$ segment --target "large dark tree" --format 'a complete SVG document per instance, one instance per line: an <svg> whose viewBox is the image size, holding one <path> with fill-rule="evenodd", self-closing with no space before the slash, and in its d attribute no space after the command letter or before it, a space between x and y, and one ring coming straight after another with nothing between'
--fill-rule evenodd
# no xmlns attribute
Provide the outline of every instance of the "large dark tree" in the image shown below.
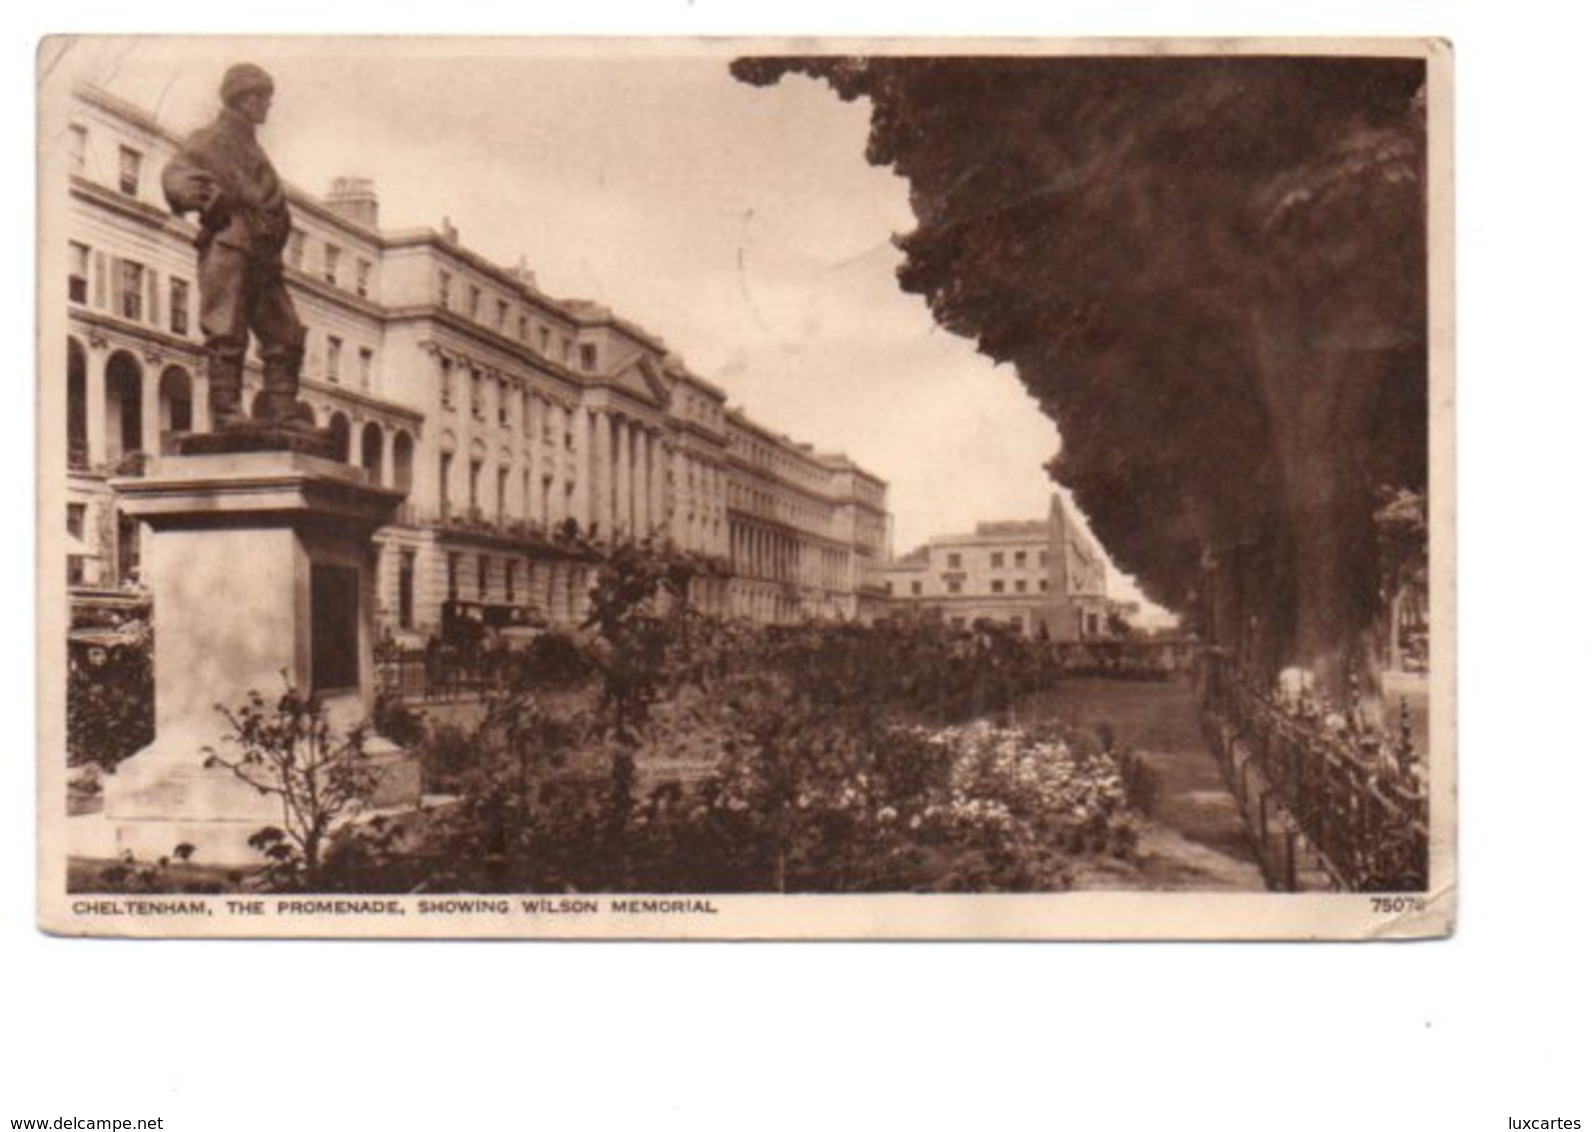
<svg viewBox="0 0 1592 1132"><path fill-rule="evenodd" d="M1379 488L1425 489L1427 376L1424 63L1403 58L806 57L739 59L732 68L739 79L764 86L793 71L823 78L846 100L867 97L874 108L867 158L907 178L918 227L899 237L902 288L923 296L938 322L1016 370L1060 428L1063 446L1051 470L1077 497L1112 556L1160 601L1201 616L1207 631L1265 673L1305 665L1329 688L1340 688L1350 668L1375 685L1379 573L1375 517Z"/></svg>

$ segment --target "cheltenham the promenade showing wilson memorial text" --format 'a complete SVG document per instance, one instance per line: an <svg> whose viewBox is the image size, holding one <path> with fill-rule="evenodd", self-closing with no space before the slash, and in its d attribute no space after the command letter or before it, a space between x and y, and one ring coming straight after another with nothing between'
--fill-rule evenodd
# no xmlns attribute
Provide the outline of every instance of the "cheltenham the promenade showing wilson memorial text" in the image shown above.
<svg viewBox="0 0 1592 1132"><path fill-rule="evenodd" d="M848 43L60 38L41 48L40 536L52 565L41 583L41 919L64 934L1045 938L1431 935L1452 926L1453 830L1448 55L1428 42Z"/></svg>

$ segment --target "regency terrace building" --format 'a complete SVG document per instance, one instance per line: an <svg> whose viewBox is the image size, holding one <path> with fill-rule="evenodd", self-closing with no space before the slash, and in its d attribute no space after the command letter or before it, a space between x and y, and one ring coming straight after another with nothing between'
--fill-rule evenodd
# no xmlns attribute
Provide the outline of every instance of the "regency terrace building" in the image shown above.
<svg viewBox="0 0 1592 1132"><path fill-rule="evenodd" d="M1126 613L1131 607L1107 599L1107 561L1059 495L1055 495L1046 519L979 522L972 532L935 535L922 546L890 563L883 572L892 617L900 619L933 619L959 629L977 625L1006 626L1022 635L1064 642L1098 639L1108 634L1111 613Z"/></svg>
<svg viewBox="0 0 1592 1132"><path fill-rule="evenodd" d="M394 231L380 228L377 193L367 180L344 178L322 200L290 189L295 227L286 251L286 274L308 336L300 398L374 481L409 493L396 522L377 533L377 631L424 637L462 610L489 622L571 624L583 615L598 545L648 538L696 556L703 564L694 597L709 611L774 623L802 618L872 619L882 611L887 536L886 483L842 455L820 453L729 407L725 391L695 374L653 335L595 303L549 297L525 265L502 268L465 247L455 229ZM138 472L143 457L168 451L168 433L209 429L191 224L170 215L158 178L178 139L150 115L96 88L77 89L66 137L68 233L60 275L69 322L65 346L68 581L79 593L115 589L137 577L138 525L118 511L109 479ZM245 398L259 390L258 361L251 359Z"/></svg>

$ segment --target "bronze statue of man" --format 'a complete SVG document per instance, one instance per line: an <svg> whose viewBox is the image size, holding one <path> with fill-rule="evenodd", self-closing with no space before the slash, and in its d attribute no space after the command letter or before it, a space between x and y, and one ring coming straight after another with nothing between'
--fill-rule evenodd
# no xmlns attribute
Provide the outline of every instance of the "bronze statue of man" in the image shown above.
<svg viewBox="0 0 1592 1132"><path fill-rule="evenodd" d="M256 128L267 120L274 91L273 79L262 68L244 62L227 69L219 92L223 106L214 122L189 136L163 171L162 184L169 207L179 216L191 211L199 214L198 283L213 421L218 429L247 425L249 418L242 404L242 378L250 331L257 337L264 371L264 396L256 413L263 425L282 425L294 420L306 334L282 276L282 252L292 228L283 185L256 138Z"/></svg>

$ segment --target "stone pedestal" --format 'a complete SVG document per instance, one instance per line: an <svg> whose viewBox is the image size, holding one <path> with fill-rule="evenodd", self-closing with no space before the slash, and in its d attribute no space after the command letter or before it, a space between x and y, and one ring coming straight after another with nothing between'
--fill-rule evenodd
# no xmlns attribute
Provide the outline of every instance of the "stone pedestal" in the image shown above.
<svg viewBox="0 0 1592 1132"><path fill-rule="evenodd" d="M122 763L105 784L105 811L119 850L154 860L184 842L196 846L195 863L241 865L263 862L246 840L264 825L284 825L279 798L258 791L223 767L205 767L205 748L236 754L220 705L234 710L255 690L272 703L290 685L322 698L334 737L368 719L373 706L374 530L390 519L403 494L371 486L364 470L299 451L244 451L170 457L151 462L144 477L114 482L122 509L147 524L144 574L153 588L156 739L152 745ZM419 771L404 753L378 738L365 745L383 774L373 805L413 805L419 801Z"/></svg>

